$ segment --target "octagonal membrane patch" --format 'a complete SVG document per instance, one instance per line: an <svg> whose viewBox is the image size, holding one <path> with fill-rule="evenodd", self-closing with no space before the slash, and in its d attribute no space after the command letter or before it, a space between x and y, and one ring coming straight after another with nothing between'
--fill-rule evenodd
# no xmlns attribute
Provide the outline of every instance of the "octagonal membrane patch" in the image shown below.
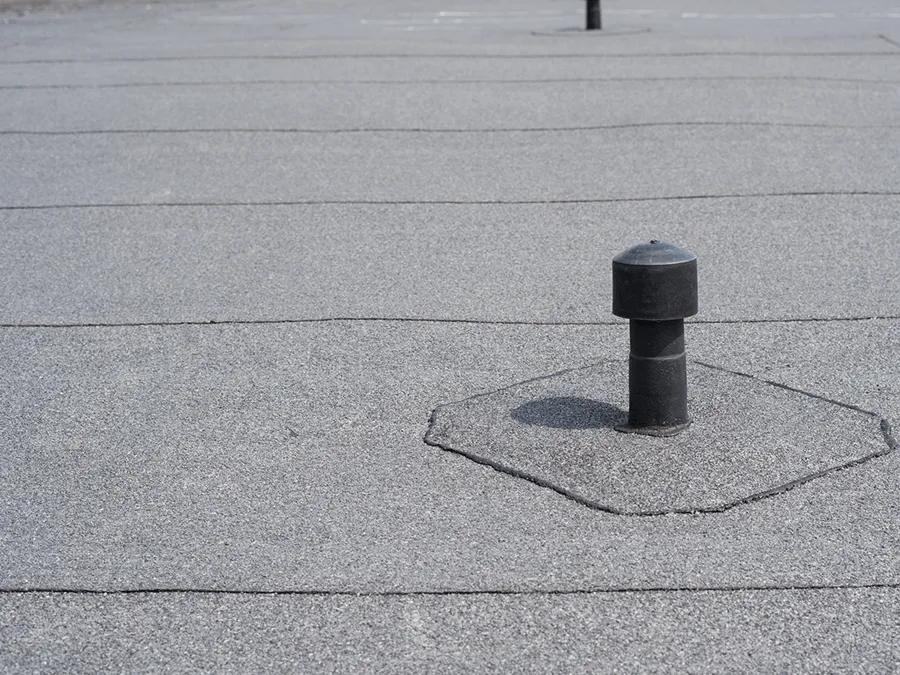
<svg viewBox="0 0 900 675"><path fill-rule="evenodd" d="M781 492L830 472L853 466L891 451L893 444L888 423L876 414L775 383L696 362L688 363L688 394L692 425L679 436L661 438L616 432L613 427L627 419L627 361L610 361L534 379L436 408L424 442L554 490L587 506L624 515L653 515L669 513L715 512Z"/></svg>

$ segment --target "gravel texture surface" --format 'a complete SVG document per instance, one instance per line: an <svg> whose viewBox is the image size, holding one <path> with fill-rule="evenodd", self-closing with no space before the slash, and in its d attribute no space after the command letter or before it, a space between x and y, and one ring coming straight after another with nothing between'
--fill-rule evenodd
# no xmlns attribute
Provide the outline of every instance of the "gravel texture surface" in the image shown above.
<svg viewBox="0 0 900 675"><path fill-rule="evenodd" d="M875 417L900 425L900 271L898 182L900 15L890 0L739 3L685 0L657 8L632 0L604 1L606 34L578 33L584 3L538 0L443 4L429 1L3 2L0 24L0 670L6 672L489 672L890 672L900 670L900 518L900 453L889 453L721 513L628 516L598 511L554 491L423 442L434 408L545 375L627 357L627 327L610 315L610 258L644 238L670 239L699 255L701 312L687 327L688 358L753 377L692 372L693 435L666 446L670 465L619 477L617 498L646 506L710 501L897 445L892 436L875 439ZM533 449L513 460L528 465L541 451L557 478L608 480L602 471L571 472L589 433L615 447L609 429L571 429L522 423L482 408L464 419L469 444L486 441L474 425L500 429L504 447ZM563 395L623 407L624 382L611 375L603 396L571 378ZM723 479L713 491L695 490L704 469ZM502 400L507 413L535 399Z"/></svg>

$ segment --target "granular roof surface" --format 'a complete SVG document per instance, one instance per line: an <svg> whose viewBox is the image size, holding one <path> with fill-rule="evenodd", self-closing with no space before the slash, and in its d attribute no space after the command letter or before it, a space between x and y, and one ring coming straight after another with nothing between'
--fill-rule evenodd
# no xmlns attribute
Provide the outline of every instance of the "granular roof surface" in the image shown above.
<svg viewBox="0 0 900 675"><path fill-rule="evenodd" d="M900 364L900 12L889 0L755 2L606 0L601 34L580 32L585 3L559 0L436 1L212 0L133 1L0 0L0 672L893 672L900 667ZM690 371L696 428L665 447L652 471L605 475L589 451L620 444L607 424L571 428L580 408L622 412L624 375L572 380L628 356L628 323L611 314L611 259L650 238L674 242L698 255L700 312L685 325L690 369L712 365L721 376ZM812 479L726 509L691 509L697 495L677 482L708 456L717 498L806 470ZM468 448L489 443L515 465L507 471L425 442L433 411L460 411L458 401L499 401L452 418ZM526 475L535 456L563 476L662 515L628 515L595 508ZM553 421L536 425L529 403L541 395L557 398Z"/></svg>

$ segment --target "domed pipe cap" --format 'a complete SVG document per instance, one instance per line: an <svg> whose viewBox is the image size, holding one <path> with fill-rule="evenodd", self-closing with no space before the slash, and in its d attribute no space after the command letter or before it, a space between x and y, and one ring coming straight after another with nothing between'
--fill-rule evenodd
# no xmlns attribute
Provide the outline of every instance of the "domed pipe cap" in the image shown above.
<svg viewBox="0 0 900 675"><path fill-rule="evenodd" d="M632 247L613 258L613 313L622 318L652 321L662 321L682 319L698 313L698 288L696 255L669 243L653 240Z"/></svg>

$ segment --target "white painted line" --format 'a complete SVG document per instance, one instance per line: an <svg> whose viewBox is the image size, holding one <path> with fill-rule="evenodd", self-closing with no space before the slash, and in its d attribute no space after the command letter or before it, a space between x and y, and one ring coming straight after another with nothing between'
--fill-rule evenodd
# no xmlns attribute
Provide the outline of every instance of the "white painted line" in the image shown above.
<svg viewBox="0 0 900 675"><path fill-rule="evenodd" d="M558 10L507 10L503 11L495 10L490 11L449 11L427 12L397 12L394 16L401 17L492 17L517 16L532 16L536 17L557 16L561 16L573 14L573 12L562 11Z"/></svg>
<svg viewBox="0 0 900 675"><path fill-rule="evenodd" d="M721 14L688 12L680 15L681 19L734 20L805 20L828 19L893 19L900 18L900 12L883 12L849 13L840 14L836 13L811 13L789 14Z"/></svg>
<svg viewBox="0 0 900 675"><path fill-rule="evenodd" d="M374 19L376 20L361 19L359 24L368 25L398 26L417 25L429 25L434 23L438 23L438 19L422 20L382 20Z"/></svg>
<svg viewBox="0 0 900 675"><path fill-rule="evenodd" d="M429 19L361 19L359 24L382 26L425 26L454 24L475 26L480 25L505 24L531 22L532 19L525 17L489 17L467 18L441 17Z"/></svg>
<svg viewBox="0 0 900 675"><path fill-rule="evenodd" d="M554 10L510 10L506 11L441 11L437 13L440 16L454 17L503 16L523 15L532 16L548 16L561 14L561 12Z"/></svg>
<svg viewBox="0 0 900 675"><path fill-rule="evenodd" d="M661 15L669 15L673 13L667 10L651 9L604 9L603 14L627 15L648 16L656 14Z"/></svg>

